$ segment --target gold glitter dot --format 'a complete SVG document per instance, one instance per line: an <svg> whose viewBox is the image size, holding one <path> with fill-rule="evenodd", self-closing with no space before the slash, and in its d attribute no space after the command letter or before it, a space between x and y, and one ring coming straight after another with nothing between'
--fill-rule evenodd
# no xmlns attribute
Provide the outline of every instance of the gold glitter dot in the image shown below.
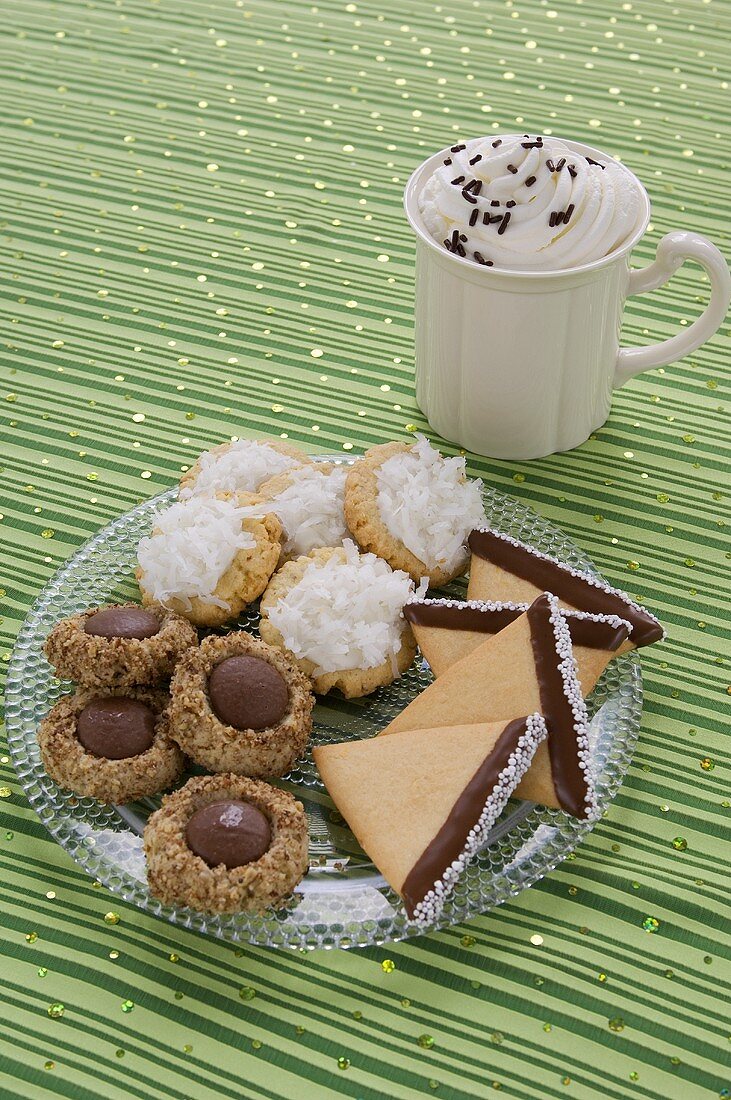
<svg viewBox="0 0 731 1100"><path fill-rule="evenodd" d="M388 262L390 258L388 254L379 254L376 258L379 262L384 262L382 263Z"/></svg>
<svg viewBox="0 0 731 1100"><path fill-rule="evenodd" d="M26 934L25 938L28 943L32 944L36 942L38 938L38 931L33 931Z"/></svg>
<svg viewBox="0 0 731 1100"><path fill-rule="evenodd" d="M347 451L353 449L353 444L348 442L349 443L344 443L342 446L343 449Z"/></svg>
<svg viewBox="0 0 731 1100"><path fill-rule="evenodd" d="M252 1000L256 995L256 991L253 987L249 986L244 986L239 991L239 996L242 1000L247 1001Z"/></svg>
<svg viewBox="0 0 731 1100"><path fill-rule="evenodd" d="M119 923L121 919L119 913L112 911L108 911L104 916L104 922L109 925L115 925Z"/></svg>
<svg viewBox="0 0 731 1100"><path fill-rule="evenodd" d="M136 423L140 423L145 421L145 414L141 413L136 413L131 417L132 421Z"/></svg>
<svg viewBox="0 0 731 1100"><path fill-rule="evenodd" d="M122 1011L126 1013L130 1013L135 1007L134 1002L128 999L122 1002L121 1007Z"/></svg>
<svg viewBox="0 0 731 1100"><path fill-rule="evenodd" d="M541 946L544 941L542 936L538 934L535 934L530 937L530 942L535 946Z"/></svg>
<svg viewBox="0 0 731 1100"><path fill-rule="evenodd" d="M109 955L108 956L111 960L115 960L119 958L119 951L115 949L113 949L109 951Z"/></svg>
<svg viewBox="0 0 731 1100"><path fill-rule="evenodd" d="M153 476L152 475L151 471L146 470L141 472L140 477L143 479L149 479Z"/></svg>
<svg viewBox="0 0 731 1100"><path fill-rule="evenodd" d="M311 349L310 355L314 358L321 358L324 354L323 350L319 348Z"/></svg>
<svg viewBox="0 0 731 1100"><path fill-rule="evenodd" d="M50 1004L47 1010L47 1013L50 1018L55 1019L61 1018L65 1012L65 1007L63 1003L59 1002L55 1002Z"/></svg>
<svg viewBox="0 0 731 1100"><path fill-rule="evenodd" d="M392 973L396 968L396 963L391 959L386 959L382 960L381 966L382 970L386 973Z"/></svg>
<svg viewBox="0 0 731 1100"><path fill-rule="evenodd" d="M609 1019L608 1024L609 1029L615 1032L621 1032L625 1028L625 1023L622 1017L617 1016Z"/></svg>
<svg viewBox="0 0 731 1100"><path fill-rule="evenodd" d="M51 1060L47 1060L44 1064L44 1069L51 1072L55 1067L55 1062Z"/></svg>
<svg viewBox="0 0 731 1100"><path fill-rule="evenodd" d="M418 1037L418 1045L423 1049L431 1049L434 1045L434 1040L432 1036L426 1033L424 1033Z"/></svg>
<svg viewBox="0 0 731 1100"><path fill-rule="evenodd" d="M42 978L48 975L48 969L45 967L40 967L37 972L38 976Z"/></svg>
<svg viewBox="0 0 731 1100"><path fill-rule="evenodd" d="M261 1040L253 1039L251 1045L254 1050L258 1050L262 1048L263 1045Z"/></svg>
<svg viewBox="0 0 731 1100"><path fill-rule="evenodd" d="M700 766L702 770L706 771L710 771L714 769L715 765L713 761L708 756L700 761Z"/></svg>
<svg viewBox="0 0 731 1100"><path fill-rule="evenodd" d="M337 1065L340 1070L345 1071L350 1067L351 1063L349 1059L344 1056L340 1056L337 1060Z"/></svg>
<svg viewBox="0 0 731 1100"><path fill-rule="evenodd" d="M45 539L49 539L53 538L55 533L53 529L48 528L41 531L41 537Z"/></svg>
<svg viewBox="0 0 731 1100"><path fill-rule="evenodd" d="M0 788L0 798L6 799L12 797L12 790L8 787L4 786Z"/></svg>

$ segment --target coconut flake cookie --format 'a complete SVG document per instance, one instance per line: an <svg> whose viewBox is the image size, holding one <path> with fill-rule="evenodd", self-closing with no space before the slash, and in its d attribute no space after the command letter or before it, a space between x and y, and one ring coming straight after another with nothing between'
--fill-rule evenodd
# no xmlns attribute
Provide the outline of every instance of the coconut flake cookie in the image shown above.
<svg viewBox="0 0 731 1100"><path fill-rule="evenodd" d="M261 486L259 494L270 506L281 522L283 531L282 562L308 553L317 548L338 546L348 535L344 515L344 494L347 471L345 467L321 463L301 467L274 477Z"/></svg>
<svg viewBox="0 0 731 1100"><path fill-rule="evenodd" d="M137 577L145 604L157 602L178 612L200 627L217 627L238 616L247 605L261 595L277 565L280 553L281 524L274 514L256 514L259 498L251 494L218 493L215 497L196 496L175 504L157 515L151 536L142 539L139 546Z"/></svg>
<svg viewBox="0 0 731 1100"><path fill-rule="evenodd" d="M258 781L234 775L191 778L184 787L164 798L161 807L149 819L143 835L150 892L166 905L186 905L205 912L227 913L245 911L259 912L284 900L308 870L308 825L303 806L288 793Z"/></svg>
<svg viewBox="0 0 731 1100"><path fill-rule="evenodd" d="M382 557L394 568L408 572L415 581L427 575L432 586L440 587L465 571L468 557L464 542L473 527L485 522L480 482L466 479L464 458L445 458L421 435L414 444L394 442L373 447L351 467L346 479L345 518L349 529L361 547Z"/></svg>
<svg viewBox="0 0 731 1100"><path fill-rule="evenodd" d="M308 679L283 652L242 631L205 638L200 647L178 663L171 685L170 722L174 737L186 754L197 763L213 772L230 772L255 777L284 775L303 752L309 738L314 700Z"/></svg>
<svg viewBox="0 0 731 1100"><path fill-rule="evenodd" d="M171 736L166 708L170 696L163 690L137 687L123 692L101 694L87 689L62 697L39 725L37 737L42 759L47 772L60 785L81 796L93 797L108 803L119 804L155 794L171 786L183 773L184 756Z"/></svg>
<svg viewBox="0 0 731 1100"><path fill-rule="evenodd" d="M297 447L281 440L252 440L244 439L223 444L203 453L181 479L179 497L183 500L198 494L215 495L221 492L256 492L267 479L311 462L308 456Z"/></svg>
<svg viewBox="0 0 731 1100"><path fill-rule="evenodd" d="M150 685L169 678L180 655L198 644L197 633L188 621L173 611L154 604L144 608L134 604L120 604L90 609L58 622L49 634L44 645L44 651L59 678L71 680L90 688L120 689L136 685Z"/></svg>
<svg viewBox="0 0 731 1100"><path fill-rule="evenodd" d="M403 606L414 591L413 583L405 573L392 570L388 564L372 554L361 555L348 539L343 547L319 549L288 563L274 576L262 598L260 632L266 642L289 651L303 671L311 677L315 691L322 694L338 687L347 698L363 696L393 681L409 666L415 654L413 635L402 614Z"/></svg>

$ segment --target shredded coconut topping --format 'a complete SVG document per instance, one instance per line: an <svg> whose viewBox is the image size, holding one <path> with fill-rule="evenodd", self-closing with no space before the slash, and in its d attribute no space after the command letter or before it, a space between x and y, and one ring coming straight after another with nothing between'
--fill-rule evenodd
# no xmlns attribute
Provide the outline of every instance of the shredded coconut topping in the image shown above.
<svg viewBox="0 0 731 1100"><path fill-rule="evenodd" d="M451 570L462 560L466 560L465 539L472 529L485 523L481 480L465 480L465 457L444 458L423 435L418 435L416 443L406 452L387 459L376 471L379 513L390 534L401 541L411 553L430 569L440 568Z"/></svg>
<svg viewBox="0 0 731 1100"><path fill-rule="evenodd" d="M279 517L285 532L284 551L289 554L305 555L315 548L338 546L347 536L343 508L344 489L348 468L335 466L329 474L315 466L305 466L295 470L289 475L291 483L267 504L267 510L273 512Z"/></svg>
<svg viewBox="0 0 731 1100"><path fill-rule="evenodd" d="M178 599L189 611L191 597L198 597L206 603L226 609L230 606L214 594L215 587L231 564L238 550L253 548L256 544L252 535L242 529L243 520L250 514L251 509L239 506L235 501L202 496L174 504L165 511L155 513L153 534L141 540L138 549L138 561L142 571L141 581L147 593L162 604L171 599Z"/></svg>
<svg viewBox="0 0 731 1100"><path fill-rule="evenodd" d="M469 861L488 841L490 832L512 794L527 771L538 746L547 737L547 728L544 720L540 714L536 713L526 717L526 727L508 761L498 776L496 784L486 795L486 800L480 818L468 834L462 852L445 870L442 876L414 909L413 921L424 928L431 924L438 918L449 895Z"/></svg>
<svg viewBox="0 0 731 1100"><path fill-rule="evenodd" d="M299 464L297 458L281 453L267 443L255 440L239 440L232 443L224 452L204 452L199 459L199 472L193 486L182 489L180 493L181 500L202 494L214 495L218 492L255 492L264 481Z"/></svg>
<svg viewBox="0 0 731 1100"><path fill-rule="evenodd" d="M308 566L302 579L269 610L269 618L274 627L281 633L286 647L297 657L313 661L317 675L351 669L369 669L395 657L401 648L404 625L402 608L415 589L406 572L392 570L386 562L371 553L360 555L351 540L345 540L343 549L321 564L314 562Z"/></svg>

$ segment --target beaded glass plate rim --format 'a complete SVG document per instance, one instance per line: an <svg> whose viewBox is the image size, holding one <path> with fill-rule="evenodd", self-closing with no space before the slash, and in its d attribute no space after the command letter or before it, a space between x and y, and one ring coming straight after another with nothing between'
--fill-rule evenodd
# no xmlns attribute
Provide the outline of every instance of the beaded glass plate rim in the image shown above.
<svg viewBox="0 0 731 1100"><path fill-rule="evenodd" d="M97 532L65 562L43 588L20 629L8 668L6 699L6 722L9 750L24 793L46 829L87 873L139 908L181 926L228 941L304 949L363 946L393 942L424 933L397 908L392 916L333 926L274 921L270 913L215 916L180 907L164 906L150 895L145 884L111 864L107 855L80 841L67 805L65 816L54 803L49 780L36 753L33 759L33 741L40 716L33 692L28 696L23 667L30 652L41 653L50 611L58 600L64 584L111 536L135 522L149 519L154 508L175 498L174 488L144 501ZM429 931L439 930L487 911L535 884L570 854L595 823L575 821L562 814L526 803L513 812L507 822L498 823L488 842L508 841L515 826L534 821L536 827L530 852L481 883L477 898L473 891L455 914L449 904ZM610 804L626 773L639 730L642 701L642 681L638 657L633 653L611 663L619 686L625 691L631 708L630 716L609 732L611 742L602 763L599 799L602 812ZM491 488L483 488L488 519L495 528L523 538L527 523L540 534L541 547L567 563L601 576L592 563L563 532L522 503ZM315 455L314 460L349 465L359 456ZM127 824L130 818L124 809L106 807ZM382 892L399 901L385 885Z"/></svg>

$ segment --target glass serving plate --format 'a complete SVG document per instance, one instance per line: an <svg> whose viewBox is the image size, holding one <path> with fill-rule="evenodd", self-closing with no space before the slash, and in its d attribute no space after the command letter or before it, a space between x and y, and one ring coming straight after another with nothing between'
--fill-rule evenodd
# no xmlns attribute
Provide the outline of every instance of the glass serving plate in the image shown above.
<svg viewBox="0 0 731 1100"><path fill-rule="evenodd" d="M139 594L133 577L138 541L150 531L154 510L175 500L173 489L136 507L99 532L62 567L44 589L21 628L8 670L6 722L10 751L22 787L45 827L86 871L124 899L172 923L230 941L296 949L359 947L400 940L423 932L408 919L398 898L360 847L323 787L310 752L278 785L295 793L309 813L311 870L288 902L263 914L208 915L188 908L163 906L148 891L141 835L147 818L159 803L159 797L123 806L105 805L62 789L45 774L35 736L38 723L71 684L56 679L42 652L44 639L57 620L95 605L137 599ZM511 801L479 854L468 867L433 928L449 926L491 909L538 881L572 852L592 825L533 804ZM611 802L629 764L638 732L642 706L642 680L637 656L629 654L611 662L589 699L590 739L597 766L599 809ZM364 699L348 701L336 696L320 697L314 712L313 745L375 735L433 679L419 655L400 680ZM486 488L483 492L489 524L571 564L600 575L561 531L511 497ZM257 634L258 612L252 606L240 619L238 627ZM440 591L457 598L465 595L463 579ZM330 462L351 463L340 456L317 456ZM378 798L377 780L374 776L373 798Z"/></svg>

